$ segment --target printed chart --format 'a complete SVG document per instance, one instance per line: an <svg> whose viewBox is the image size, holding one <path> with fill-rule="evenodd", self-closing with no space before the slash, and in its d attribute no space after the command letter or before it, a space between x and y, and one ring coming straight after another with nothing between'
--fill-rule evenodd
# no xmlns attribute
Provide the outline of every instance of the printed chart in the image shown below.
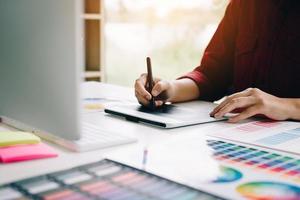
<svg viewBox="0 0 300 200"><path fill-rule="evenodd" d="M222 141L213 140L209 140L208 144L213 150L213 156L216 160L221 161L225 163L232 164L257 170L264 173L266 172L273 175L277 175L300 183L300 159L295 158L268 151L261 150L256 148L252 148L240 145Z"/></svg>
<svg viewBox="0 0 300 200"><path fill-rule="evenodd" d="M299 146L300 140L300 123L294 122L282 122L266 120L264 121L257 121L244 124L234 128L224 129L220 132L216 132L209 135L216 137L234 141L241 142L249 144L263 147L267 147L275 150L279 150L292 153L299 154L300 156L300 150Z"/></svg>

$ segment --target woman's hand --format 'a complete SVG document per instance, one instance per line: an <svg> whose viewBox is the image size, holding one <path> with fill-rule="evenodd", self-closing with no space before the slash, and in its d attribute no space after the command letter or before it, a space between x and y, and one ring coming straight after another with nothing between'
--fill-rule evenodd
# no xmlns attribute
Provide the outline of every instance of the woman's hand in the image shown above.
<svg viewBox="0 0 300 200"><path fill-rule="evenodd" d="M234 123L256 115L263 115L271 119L276 120L285 120L291 118L292 113L295 112L294 105L289 99L280 98L269 94L255 88L250 88L240 92L232 95L228 97L219 105L211 112L211 116L218 118L222 117L228 113L233 112L236 110L241 110L241 112L235 116L231 117L228 121Z"/></svg>
<svg viewBox="0 0 300 200"><path fill-rule="evenodd" d="M156 98L155 99L155 104L156 106L160 106L164 104L164 102L168 101L173 95L174 91L172 83L167 81L164 81L158 78L154 78L154 86L150 94L145 87L147 78L147 74L142 74L135 82L135 95L141 105L148 106L152 97Z"/></svg>

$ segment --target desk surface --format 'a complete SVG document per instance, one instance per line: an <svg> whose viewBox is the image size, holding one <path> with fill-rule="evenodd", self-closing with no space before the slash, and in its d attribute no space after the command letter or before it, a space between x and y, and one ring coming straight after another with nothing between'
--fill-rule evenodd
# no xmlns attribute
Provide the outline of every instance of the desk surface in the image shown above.
<svg viewBox="0 0 300 200"><path fill-rule="evenodd" d="M103 158L108 158L129 164L139 168L143 168L142 161L144 148L158 149L156 152L147 152L153 155L156 154L159 158L168 160L170 158L174 165L173 172L180 172L179 176L185 176L183 170L188 171L195 171L195 158L202 163L208 164L202 166L205 168L210 168L211 163L205 152L204 144L208 133L225 128L229 128L237 125L220 122L166 130L132 122L130 122L107 115L102 112L89 112L84 115L93 123L98 124L107 129L116 131L121 131L126 134L137 138L138 142L136 143L109 148L80 153L71 152L54 144L48 144L55 148L59 154L58 158L45 159L7 164L0 164L0 185L12 182L18 180L43 174L65 169L88 163L97 161ZM135 101L133 89L125 88L111 85L95 83L87 83L83 85L83 98L104 98L114 100L121 99L124 101ZM163 162L156 165L156 169L168 170ZM14 129L1 123L0 130ZM193 141L197 141L196 145L192 143ZM181 165L176 163L184 163ZM201 177L203 174L199 174Z"/></svg>
<svg viewBox="0 0 300 200"><path fill-rule="evenodd" d="M0 185L25 178L60 170L99 160L105 157L108 158L113 158L117 160L122 160L126 159L126 155L133 151L140 151L142 153L144 148L153 145L167 141L172 138L184 135L185 138L197 136L202 136L211 131L228 126L225 122L220 122L211 124L199 125L169 130L165 130L127 121L109 116L108 116L102 112L91 112L85 115L89 120L106 128L111 130L113 126L118 130L127 132L125 134L138 138L138 142L132 144L109 148L80 153L71 152L61 147L54 144L48 144L57 150L59 154L58 158L45 159L7 164L0 164ZM83 86L83 97L98 97L110 99L120 99L130 101L135 101L134 94L132 89L104 84L94 83L88 83ZM1 123L0 130L13 130L13 128ZM134 158L131 160L140 160L140 158ZM141 163L135 163L137 167ZM170 152L173 150L169 148Z"/></svg>

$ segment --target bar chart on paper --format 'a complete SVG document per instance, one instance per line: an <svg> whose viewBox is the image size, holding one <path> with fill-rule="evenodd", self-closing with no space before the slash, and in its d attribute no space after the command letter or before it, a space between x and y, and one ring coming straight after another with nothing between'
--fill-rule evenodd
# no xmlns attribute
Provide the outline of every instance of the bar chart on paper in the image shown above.
<svg viewBox="0 0 300 200"><path fill-rule="evenodd" d="M292 153L300 154L300 146L299 148L300 140L300 123L296 122L283 122L264 120L266 121L257 121L243 124L234 128L229 128L209 135L212 136L234 141L241 142L253 145L260 146Z"/></svg>

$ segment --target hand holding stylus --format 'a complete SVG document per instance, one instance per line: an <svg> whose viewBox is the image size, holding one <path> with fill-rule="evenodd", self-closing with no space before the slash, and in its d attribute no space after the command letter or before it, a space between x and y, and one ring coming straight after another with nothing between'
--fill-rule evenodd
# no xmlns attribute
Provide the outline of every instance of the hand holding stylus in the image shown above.
<svg viewBox="0 0 300 200"><path fill-rule="evenodd" d="M161 106L167 101L171 98L173 92L172 91L172 85L170 82L164 81L158 78L153 78L152 71L151 60L148 56L147 59L147 73L142 75L136 80L135 85L135 95L137 98L140 104L141 104L152 109Z"/></svg>

